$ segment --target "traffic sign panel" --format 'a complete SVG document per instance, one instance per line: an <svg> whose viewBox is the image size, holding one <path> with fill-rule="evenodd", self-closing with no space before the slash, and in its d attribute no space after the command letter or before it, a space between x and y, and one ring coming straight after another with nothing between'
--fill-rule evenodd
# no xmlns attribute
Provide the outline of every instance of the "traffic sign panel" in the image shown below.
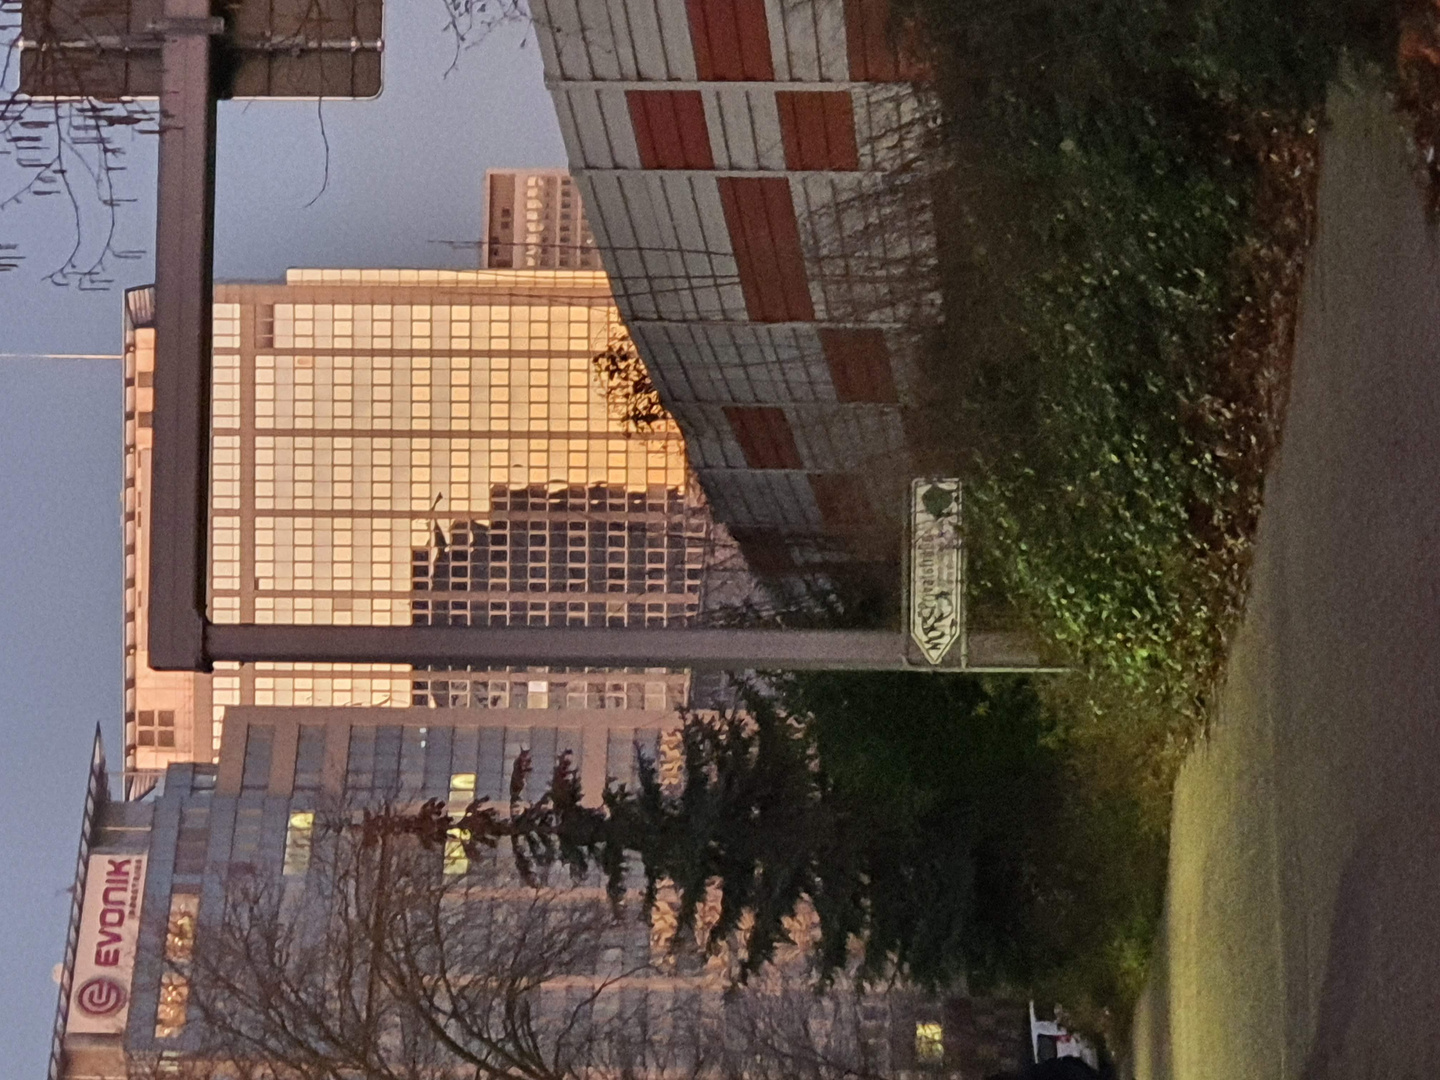
<svg viewBox="0 0 1440 1080"><path fill-rule="evenodd" d="M960 655L954 666L966 666L963 543L961 527L961 482L957 479L916 479L911 485L911 530L909 610L911 636L930 665L939 665L959 641Z"/></svg>
<svg viewBox="0 0 1440 1080"><path fill-rule="evenodd" d="M214 64L217 97L290 97L369 98L381 90L382 0L239 0L214 17ZM105 101L161 95L162 47L167 36L191 30L166 17L163 0L91 0L80 6L59 0L22 0L19 92L32 97L90 98Z"/></svg>

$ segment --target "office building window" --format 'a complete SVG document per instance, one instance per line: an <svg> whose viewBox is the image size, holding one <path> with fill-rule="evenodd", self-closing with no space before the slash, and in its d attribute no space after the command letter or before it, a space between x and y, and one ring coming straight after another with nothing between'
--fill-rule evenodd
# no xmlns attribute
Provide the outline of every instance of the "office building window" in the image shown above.
<svg viewBox="0 0 1440 1080"><path fill-rule="evenodd" d="M222 737L224 716L226 707L241 704L241 680L239 675L228 673L233 669L238 669L238 665L227 665L217 664L215 673L212 679L212 744L211 749L214 759L218 759Z"/></svg>
<svg viewBox="0 0 1440 1080"><path fill-rule="evenodd" d="M192 893L174 893L171 898L164 948L164 955L167 967L162 976L155 1023L155 1037L168 1039L178 1036L185 1026L190 985L188 969L194 946L200 896Z"/></svg>
<svg viewBox="0 0 1440 1080"><path fill-rule="evenodd" d="M501 728L484 728L479 731L476 755L470 759L476 762L476 797L486 797L493 802L508 801L509 777L507 773L506 744L506 730Z"/></svg>
<svg viewBox="0 0 1440 1080"><path fill-rule="evenodd" d="M607 742L606 777L618 783L634 785L638 778L637 755L643 753L648 760L655 763L660 753L660 732L656 729L609 729Z"/></svg>
<svg viewBox="0 0 1440 1080"><path fill-rule="evenodd" d="M918 1067L937 1067L945 1061L942 1023L930 1021L920 1021L915 1024L915 1060Z"/></svg>
<svg viewBox="0 0 1440 1080"><path fill-rule="evenodd" d="M356 799L368 799L373 786L374 774L375 728L356 726L350 732L345 789L346 794Z"/></svg>
<svg viewBox="0 0 1440 1080"><path fill-rule="evenodd" d="M397 725L386 725L376 729L375 736L374 765L372 794L375 799L392 799L398 796L400 791L399 782L404 729Z"/></svg>
<svg viewBox="0 0 1440 1080"><path fill-rule="evenodd" d="M175 714L174 710L140 710L137 714L136 726L137 736L137 745L141 747L176 748L176 735Z"/></svg>
<svg viewBox="0 0 1440 1080"><path fill-rule="evenodd" d="M424 798L447 797L452 766L454 729L449 727L431 727L427 729L422 788Z"/></svg>
<svg viewBox="0 0 1440 1080"><path fill-rule="evenodd" d="M472 772L454 773L450 778L448 798L452 811L460 812L475 799L476 779L476 774Z"/></svg>
<svg viewBox="0 0 1440 1080"><path fill-rule="evenodd" d="M263 791L269 787L274 732L273 727L255 725L247 729L245 751L242 774L242 791Z"/></svg>
<svg viewBox="0 0 1440 1080"><path fill-rule="evenodd" d="M197 764L193 768L191 783L191 793L196 794L206 794L213 793L218 779L218 767L213 764Z"/></svg>
<svg viewBox="0 0 1440 1080"><path fill-rule="evenodd" d="M400 754L398 791L401 798L408 800L418 798L424 789L425 763L430 731L427 727L406 726L402 731Z"/></svg>
<svg viewBox="0 0 1440 1080"><path fill-rule="evenodd" d="M189 986L188 976L174 971L165 971L162 975L156 1012L155 1036L158 1040L177 1037L184 1028L188 1004Z"/></svg>
<svg viewBox="0 0 1440 1080"><path fill-rule="evenodd" d="M443 857L443 872L448 875L461 875L468 872L470 865L470 861L464 846L464 839L458 835L448 835L445 842Z"/></svg>
<svg viewBox="0 0 1440 1080"><path fill-rule="evenodd" d="M378 801L397 798L400 794L402 748L405 742L404 729L397 724L370 728L355 727L351 729L345 791L354 802ZM417 793L420 785L417 780L416 787Z"/></svg>
<svg viewBox="0 0 1440 1080"><path fill-rule="evenodd" d="M321 789L325 752L325 742L326 726L317 724L307 724L300 727L297 744L294 784L294 792L313 792Z"/></svg>
<svg viewBox="0 0 1440 1080"><path fill-rule="evenodd" d="M165 959L172 963L188 962L193 952L200 897L197 893L179 893L172 894L165 945Z"/></svg>
<svg viewBox="0 0 1440 1080"><path fill-rule="evenodd" d="M230 863L234 865L254 866L258 863L263 820L261 806L247 805L237 809L233 836Z"/></svg>
<svg viewBox="0 0 1440 1080"><path fill-rule="evenodd" d="M294 876L303 875L308 869L310 863L315 815L313 811L296 811L289 815L285 844L282 873L286 876Z"/></svg>
<svg viewBox="0 0 1440 1080"><path fill-rule="evenodd" d="M174 874L179 875L199 875L205 872L210 834L210 812L208 807L190 806L182 810L178 832L174 865Z"/></svg>
<svg viewBox="0 0 1440 1080"><path fill-rule="evenodd" d="M241 305L237 303L214 303L212 309L212 345L218 349L237 349L240 344L240 327Z"/></svg>

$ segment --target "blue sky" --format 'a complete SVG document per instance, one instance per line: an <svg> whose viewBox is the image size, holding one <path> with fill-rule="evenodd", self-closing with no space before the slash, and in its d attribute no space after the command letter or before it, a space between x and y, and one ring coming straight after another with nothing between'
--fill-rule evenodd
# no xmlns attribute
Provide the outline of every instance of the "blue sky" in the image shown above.
<svg viewBox="0 0 1440 1080"><path fill-rule="evenodd" d="M61 953L89 743L97 722L112 749L118 748L121 701L120 366L116 359L42 359L31 354L118 354L123 288L152 280L150 256L114 263L115 286L103 293L56 287L43 279L65 260L75 232L59 199L28 201L0 212L0 242L16 243L24 257L18 269L0 276L0 791L1 908L8 926L0 950L0 1060L8 1077L43 1076L56 995L50 972ZM226 279L275 279L289 266L471 267L480 226L483 173L487 167L563 165L563 150L532 37L519 27L503 28L464 54L454 71L441 0L394 0L387 6L385 92L372 102L326 102L320 110L330 148L329 185L317 200L326 164L315 103L238 102L222 104L217 161L216 275ZM124 197L117 248L149 249L153 231L154 141L137 135L125 140Z"/></svg>

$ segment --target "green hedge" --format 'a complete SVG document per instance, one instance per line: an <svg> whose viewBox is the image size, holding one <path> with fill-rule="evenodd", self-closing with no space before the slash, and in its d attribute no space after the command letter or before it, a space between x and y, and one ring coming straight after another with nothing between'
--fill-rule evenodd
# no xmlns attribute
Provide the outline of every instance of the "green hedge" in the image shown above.
<svg viewBox="0 0 1440 1080"><path fill-rule="evenodd" d="M1244 256L1271 241L1257 207L1266 138L1309 137L1345 51L1383 57L1393 41L1394 9L1360 2L1075 0L912 0L898 15L924 22L944 112L931 161L940 187L941 281L947 319L931 355L932 431L969 479L973 603L979 611L1014 605L1070 661L1197 718L1243 598L1243 568L1263 461L1272 440L1265 415L1237 394L1227 365L1236 318L1254 299Z"/></svg>

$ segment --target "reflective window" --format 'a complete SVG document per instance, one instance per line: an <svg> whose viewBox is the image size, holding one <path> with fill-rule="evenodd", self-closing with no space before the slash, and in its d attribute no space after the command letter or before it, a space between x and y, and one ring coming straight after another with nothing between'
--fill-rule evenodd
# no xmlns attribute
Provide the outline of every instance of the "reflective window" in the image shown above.
<svg viewBox="0 0 1440 1080"><path fill-rule="evenodd" d="M242 775L242 791L263 791L269 788L274 731L273 727L256 725L249 727L246 734L246 741Z"/></svg>
<svg viewBox="0 0 1440 1080"><path fill-rule="evenodd" d="M301 725L298 735L294 782L294 792L313 792L321 789L325 752L326 726L317 724L313 725Z"/></svg>

